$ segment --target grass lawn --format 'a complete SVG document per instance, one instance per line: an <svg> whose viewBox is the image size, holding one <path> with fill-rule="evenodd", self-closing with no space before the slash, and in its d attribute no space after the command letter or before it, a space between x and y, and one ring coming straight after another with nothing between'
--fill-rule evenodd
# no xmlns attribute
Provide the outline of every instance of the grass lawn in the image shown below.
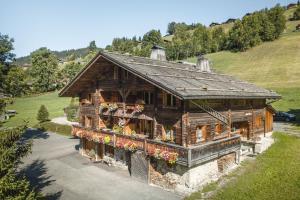
<svg viewBox="0 0 300 200"><path fill-rule="evenodd" d="M36 118L39 107L43 104L47 107L51 119L55 117L61 116L65 113L63 113L63 108L70 104L70 98L68 98L58 97L58 92L53 92L35 96L24 97L18 98L15 99L15 103L11 105L8 105L6 109L10 110L8 109L16 110L18 114L10 119L5 123L3 125L6 127L16 126L24 122L24 120L28 121L30 123L27 125L31 127L38 123L37 119Z"/></svg>
<svg viewBox="0 0 300 200"><path fill-rule="evenodd" d="M232 179L223 188L218 190L212 199L217 200L274 200L278 199L283 200L293 200L300 199L300 138L276 132L274 135L276 142L264 153L257 156L257 159L250 161L243 162L243 167L237 170L243 170L242 174L236 171L229 175ZM188 200L201 199L201 192L196 192L186 199Z"/></svg>

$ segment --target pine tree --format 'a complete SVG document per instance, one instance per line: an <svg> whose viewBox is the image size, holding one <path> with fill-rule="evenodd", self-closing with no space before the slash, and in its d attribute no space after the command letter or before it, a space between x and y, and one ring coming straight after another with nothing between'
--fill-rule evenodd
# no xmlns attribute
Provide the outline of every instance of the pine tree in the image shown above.
<svg viewBox="0 0 300 200"><path fill-rule="evenodd" d="M49 113L47 109L44 105L41 105L41 106L38 112L37 116L37 120L41 123L49 120Z"/></svg>
<svg viewBox="0 0 300 200"><path fill-rule="evenodd" d="M17 128L4 129L0 129L0 199L28 199L32 200L37 199L40 197L38 193L31 189L29 181L25 177L20 175L18 171L20 162L22 158L30 153L31 147L31 142L25 141L20 142L23 134L26 128L25 126L15 127Z"/></svg>

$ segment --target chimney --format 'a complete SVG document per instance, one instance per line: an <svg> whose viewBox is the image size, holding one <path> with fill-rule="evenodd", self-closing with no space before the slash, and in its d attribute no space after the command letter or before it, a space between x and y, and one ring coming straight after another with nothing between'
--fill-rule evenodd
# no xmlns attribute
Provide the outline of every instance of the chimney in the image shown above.
<svg viewBox="0 0 300 200"><path fill-rule="evenodd" d="M154 45L151 49L151 53L150 58L156 60L166 61L165 48L162 47L157 45Z"/></svg>
<svg viewBox="0 0 300 200"><path fill-rule="evenodd" d="M198 71L207 72L212 72L212 70L210 66L209 60L205 58L204 57L202 54L197 57L196 69L200 70Z"/></svg>

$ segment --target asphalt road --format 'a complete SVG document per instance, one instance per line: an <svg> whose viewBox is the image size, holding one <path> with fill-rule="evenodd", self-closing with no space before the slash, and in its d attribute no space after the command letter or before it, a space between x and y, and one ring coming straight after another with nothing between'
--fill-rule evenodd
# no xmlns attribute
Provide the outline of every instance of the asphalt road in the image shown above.
<svg viewBox="0 0 300 200"><path fill-rule="evenodd" d="M169 200L182 199L182 197L170 192L146 184L130 177L127 171L117 168L109 167L104 164L100 163L95 164L90 162L87 158L80 156L78 152L78 139L73 139L53 133L44 133L34 130L28 130L26 134L26 138L33 139L33 145L32 154L25 158L22 170L30 180L33 185L49 199L80 200L92 200L96 199L107 200L136 200L157 200Z"/></svg>

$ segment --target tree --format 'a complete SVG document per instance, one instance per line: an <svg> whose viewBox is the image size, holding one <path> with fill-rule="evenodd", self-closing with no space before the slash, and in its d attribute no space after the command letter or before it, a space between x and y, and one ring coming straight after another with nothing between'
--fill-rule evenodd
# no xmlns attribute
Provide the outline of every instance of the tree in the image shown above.
<svg viewBox="0 0 300 200"><path fill-rule="evenodd" d="M40 109L38 110L37 119L40 123L45 122L49 120L49 113L47 109L44 105L41 105Z"/></svg>
<svg viewBox="0 0 300 200"><path fill-rule="evenodd" d="M167 45L167 50L166 48L167 57L170 59L177 60L186 58L192 55L192 45L191 34L187 29L185 26L178 25L176 28L173 39L172 38L172 43Z"/></svg>
<svg viewBox="0 0 300 200"><path fill-rule="evenodd" d="M171 22L169 23L167 28L167 32L169 35L173 35L175 31L176 22L172 21L174 22Z"/></svg>
<svg viewBox="0 0 300 200"><path fill-rule="evenodd" d="M89 47L88 47L90 52L97 51L98 47L97 49L96 42L95 41L91 41L89 45Z"/></svg>
<svg viewBox="0 0 300 200"><path fill-rule="evenodd" d="M18 173L18 170L17 170L22 158L30 153L31 147L31 142L29 141L21 140L26 127L24 126L14 128L6 129L0 129L0 199L35 199L39 199L41 196L33 190L31 189L29 181L25 179L25 177Z"/></svg>
<svg viewBox="0 0 300 200"><path fill-rule="evenodd" d="M285 29L286 19L284 15L285 10L284 10L283 6L282 8L279 4L269 10L267 13L271 23L274 25L275 29L274 36L276 40L284 30Z"/></svg>
<svg viewBox="0 0 300 200"><path fill-rule="evenodd" d="M69 62L69 63L64 66L64 67L59 73L60 87L58 88L60 88L65 85L74 78L77 74L82 69L82 65L78 62Z"/></svg>
<svg viewBox="0 0 300 200"><path fill-rule="evenodd" d="M28 90L27 84L26 81L26 75L24 71L21 67L17 67L15 66L11 68L6 77L4 85L5 91L13 96L20 96L26 94L26 93Z"/></svg>
<svg viewBox="0 0 300 200"><path fill-rule="evenodd" d="M293 14L293 20L300 20L300 5L298 4L297 8ZM298 2L299 4L299 1Z"/></svg>
<svg viewBox="0 0 300 200"><path fill-rule="evenodd" d="M212 37L212 43L211 48L212 52L216 52L219 51L224 50L226 49L227 35L225 33L224 29L220 26L221 27L217 27L213 29L212 29L211 33Z"/></svg>
<svg viewBox="0 0 300 200"><path fill-rule="evenodd" d="M149 45L160 45L162 42L162 38L161 34L159 30L151 30L145 34L144 35L142 41L144 46Z"/></svg>
<svg viewBox="0 0 300 200"><path fill-rule="evenodd" d="M52 91L58 88L57 84L58 64L58 60L54 54L48 49L44 47L32 52L31 55L31 60L32 66L30 69L30 74L33 80L33 85L36 91L39 92L43 92Z"/></svg>
<svg viewBox="0 0 300 200"><path fill-rule="evenodd" d="M258 15L255 13L248 15L244 16L242 20L243 27L247 34L249 47L253 47L261 43L262 41L260 37L261 27L261 25L259 19L259 15Z"/></svg>
<svg viewBox="0 0 300 200"><path fill-rule="evenodd" d="M3 90L5 93L4 88L4 83L5 77L7 74L9 70L10 64L14 59L16 55L11 52L14 48L13 49L13 44L14 40L7 35L2 35L0 32L0 90Z"/></svg>
<svg viewBox="0 0 300 200"><path fill-rule="evenodd" d="M4 65L8 63L13 61L15 57L15 53L14 55L11 51L14 49L13 46L14 39L8 37L10 36L6 35L2 35L0 32L0 64Z"/></svg>
<svg viewBox="0 0 300 200"><path fill-rule="evenodd" d="M229 32L228 43L228 47L230 50L237 51L244 51L249 48L250 48L249 35L243 24L241 20L236 20L233 27L232 28Z"/></svg>
<svg viewBox="0 0 300 200"><path fill-rule="evenodd" d="M260 25L261 26L260 33L260 37L262 41L273 41L275 38L275 27L273 23L270 20L266 12L261 12L257 15L259 15Z"/></svg>

